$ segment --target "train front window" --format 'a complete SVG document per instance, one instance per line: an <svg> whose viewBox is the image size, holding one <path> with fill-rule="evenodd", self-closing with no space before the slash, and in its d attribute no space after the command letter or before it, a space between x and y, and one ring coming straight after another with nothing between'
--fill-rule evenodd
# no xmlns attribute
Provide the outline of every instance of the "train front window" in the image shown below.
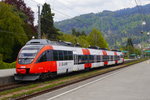
<svg viewBox="0 0 150 100"><path fill-rule="evenodd" d="M22 50L19 55L18 58L18 63L21 64L30 64L32 62L36 55L38 51L36 50Z"/></svg>
<svg viewBox="0 0 150 100"><path fill-rule="evenodd" d="M29 47L31 46L27 46L23 47L18 56L18 63L21 64L30 64L33 60L37 54L41 47L35 46Z"/></svg>
<svg viewBox="0 0 150 100"><path fill-rule="evenodd" d="M33 60L33 58L19 58L18 63L21 64L30 64Z"/></svg>
<svg viewBox="0 0 150 100"><path fill-rule="evenodd" d="M22 50L19 55L19 58L34 58L36 56L37 52L37 50Z"/></svg>

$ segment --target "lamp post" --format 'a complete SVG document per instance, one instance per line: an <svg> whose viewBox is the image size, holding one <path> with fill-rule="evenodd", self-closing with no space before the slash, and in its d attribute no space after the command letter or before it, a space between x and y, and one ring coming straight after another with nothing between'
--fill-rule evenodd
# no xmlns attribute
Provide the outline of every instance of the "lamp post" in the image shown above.
<svg viewBox="0 0 150 100"><path fill-rule="evenodd" d="M147 32L147 35L150 36L150 32Z"/></svg>
<svg viewBox="0 0 150 100"><path fill-rule="evenodd" d="M141 33L143 34L144 33L143 28L145 24L146 26L146 22L144 21L142 21L142 29Z"/></svg>
<svg viewBox="0 0 150 100"><path fill-rule="evenodd" d="M142 29L141 33L142 35L144 33L143 28L145 24L146 26L146 22L144 21L142 21ZM144 56L144 51L143 53L144 43L142 48L142 46L141 47L142 50L141 51L142 56ZM141 44L142 44L142 40L141 39ZM143 40L143 42L144 42L144 41Z"/></svg>

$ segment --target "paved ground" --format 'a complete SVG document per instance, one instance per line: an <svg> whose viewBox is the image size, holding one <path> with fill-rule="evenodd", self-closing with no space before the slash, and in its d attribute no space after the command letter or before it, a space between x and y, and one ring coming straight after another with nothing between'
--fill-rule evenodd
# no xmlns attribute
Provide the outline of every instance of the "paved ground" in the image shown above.
<svg viewBox="0 0 150 100"><path fill-rule="evenodd" d="M13 69L6 69L0 70L0 77L11 76L12 76L16 73L15 68Z"/></svg>
<svg viewBox="0 0 150 100"><path fill-rule="evenodd" d="M150 60L144 62L125 68L109 73L90 79L73 85L68 86L52 92L30 99L33 100L150 100Z"/></svg>

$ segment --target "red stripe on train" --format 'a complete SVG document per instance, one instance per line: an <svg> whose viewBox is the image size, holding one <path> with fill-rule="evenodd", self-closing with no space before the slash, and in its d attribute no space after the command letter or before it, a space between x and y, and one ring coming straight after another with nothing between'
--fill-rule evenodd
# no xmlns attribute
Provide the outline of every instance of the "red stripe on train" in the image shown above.
<svg viewBox="0 0 150 100"><path fill-rule="evenodd" d="M92 64L90 63L86 63L85 65L84 63L84 68L91 68L92 66Z"/></svg>
<svg viewBox="0 0 150 100"><path fill-rule="evenodd" d="M102 50L103 55L107 55L107 52L104 50ZM104 61L104 65L108 65L108 61Z"/></svg>
<svg viewBox="0 0 150 100"><path fill-rule="evenodd" d="M90 51L87 49L82 49L83 55L90 55ZM91 68L92 66L92 64L90 63L86 63L85 65L84 63L84 68Z"/></svg>
<svg viewBox="0 0 150 100"><path fill-rule="evenodd" d="M108 65L108 61L106 61L105 60L104 65Z"/></svg>
<svg viewBox="0 0 150 100"><path fill-rule="evenodd" d="M102 50L103 55L107 55L107 52L104 50Z"/></svg>
<svg viewBox="0 0 150 100"><path fill-rule="evenodd" d="M83 55L90 55L90 51L87 49L82 49Z"/></svg>
<svg viewBox="0 0 150 100"><path fill-rule="evenodd" d="M114 51L114 55L117 56L117 53L115 52ZM116 60L115 62L117 65L118 61L118 60Z"/></svg>

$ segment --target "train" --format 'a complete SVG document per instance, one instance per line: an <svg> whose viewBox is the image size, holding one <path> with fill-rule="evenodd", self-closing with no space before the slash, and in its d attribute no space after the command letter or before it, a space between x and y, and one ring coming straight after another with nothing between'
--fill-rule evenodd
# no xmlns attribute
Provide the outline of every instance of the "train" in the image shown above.
<svg viewBox="0 0 150 100"><path fill-rule="evenodd" d="M69 73L76 71L87 70L94 68L102 67L112 65L124 63L124 56L122 52L120 51L113 51L100 48L96 47L83 48L78 45L72 45L71 43L63 42L56 42L45 39L32 39L26 43L21 49L18 54L18 56L16 62L16 73L14 77L16 81L32 81L53 77L57 75Z"/></svg>

